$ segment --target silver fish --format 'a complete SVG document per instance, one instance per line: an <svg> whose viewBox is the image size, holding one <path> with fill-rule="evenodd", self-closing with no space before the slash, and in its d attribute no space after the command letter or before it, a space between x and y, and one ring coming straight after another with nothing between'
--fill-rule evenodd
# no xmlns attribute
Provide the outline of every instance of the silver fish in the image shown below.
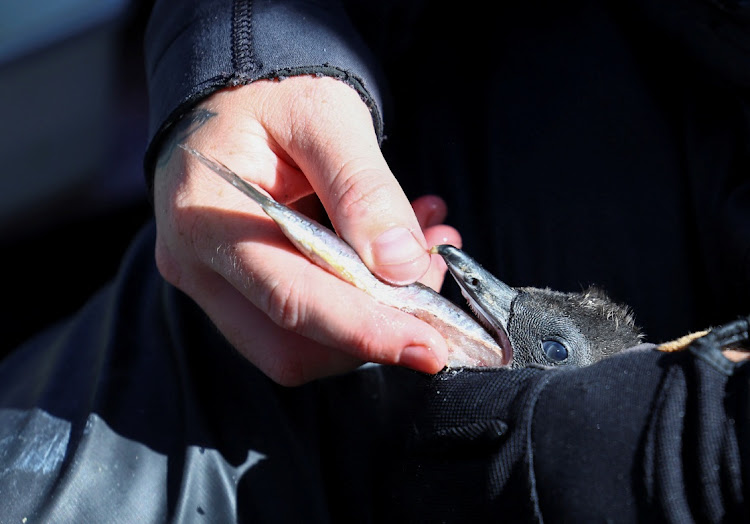
<svg viewBox="0 0 750 524"><path fill-rule="evenodd" d="M263 194L224 165L181 143L180 147L197 158L207 167L257 203L269 217L275 221L285 235L297 249L311 261L334 275L365 292L379 302L412 315L434 327L446 341L449 350L448 367L499 367L508 363L509 358L495 339L467 313L428 287L418 283L405 286L395 286L385 283L374 276L362 261L352 247L331 231L318 223Z"/></svg>

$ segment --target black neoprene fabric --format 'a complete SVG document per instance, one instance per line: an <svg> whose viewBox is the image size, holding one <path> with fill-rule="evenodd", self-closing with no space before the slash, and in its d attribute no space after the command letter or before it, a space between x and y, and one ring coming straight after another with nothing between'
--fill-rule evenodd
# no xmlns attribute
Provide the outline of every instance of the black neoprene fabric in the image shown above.
<svg viewBox="0 0 750 524"><path fill-rule="evenodd" d="M257 79L308 73L334 75L351 84L370 106L387 159L411 197L430 190L445 197L468 252L511 285L537 285L572 291L593 282L631 306L653 342L711 325L726 324L679 353L662 353L648 343L589 367L577 369L449 370L432 377L396 368L370 367L294 389L277 386L234 352L195 304L160 277L153 261L154 227L150 225L135 239L117 277L74 316L29 341L0 364L0 520L6 522L481 522L485 521L610 522L744 522L748 520L750 366L728 362L719 349L748 339L748 141L748 3L700 0L506 3L492 10L433 2L207 1L156 1L146 44L152 115L148 173L161 141L184 112L215 90Z"/></svg>
<svg viewBox="0 0 750 524"><path fill-rule="evenodd" d="M544 287L573 292L594 284L635 310L638 322L654 343L720 323L750 310L750 150L750 18L744 2L711 0L518 2L492 8L448 8L436 2L223 1L161 1L156 2L146 41L151 107L151 144L147 158L148 176L159 144L177 119L211 91L260 78L283 78L291 74L315 73L337 76L352 85L370 106L386 159L410 198L433 192L448 201L448 222L461 231L466 251L510 285ZM462 299L449 284L445 293L458 302Z"/></svg>
<svg viewBox="0 0 750 524"><path fill-rule="evenodd" d="M190 0L186 2L155 2L146 39L146 65L149 83L151 146L146 157L146 170L151 171L156 152L154 146L189 107L212 92L223 87L248 83L254 80L304 74L315 74L333 76L352 85L371 109L378 133L382 134L382 120L377 108L380 102L377 84L369 79L376 76L376 67L369 51L358 36L339 2L277 1Z"/></svg>
<svg viewBox="0 0 750 524"><path fill-rule="evenodd" d="M749 366L730 363L719 352L721 345L748 339L748 320L739 320L677 353L665 354L646 344L586 368L471 370L447 370L433 377L398 368L371 367L297 388L278 387L232 350L193 302L161 279L153 262L154 227L150 226L135 239L116 280L97 294L79 314L21 347L0 364L0 512L5 522L245 522L493 522L497 520L563 522L730 522L747 520Z"/></svg>

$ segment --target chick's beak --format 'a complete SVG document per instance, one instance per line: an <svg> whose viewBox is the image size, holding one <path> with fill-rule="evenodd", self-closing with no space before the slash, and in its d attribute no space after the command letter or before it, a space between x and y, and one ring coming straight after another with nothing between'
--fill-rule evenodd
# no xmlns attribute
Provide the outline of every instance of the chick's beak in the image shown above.
<svg viewBox="0 0 750 524"><path fill-rule="evenodd" d="M518 295L518 291L509 286L484 269L473 259L461 250L451 245L439 245L433 247L430 252L434 254L439 254L444 260L452 276L457 283L472 310L481 322L490 332L503 349L504 359L506 364L512 360L512 348L507 333L513 301Z"/></svg>

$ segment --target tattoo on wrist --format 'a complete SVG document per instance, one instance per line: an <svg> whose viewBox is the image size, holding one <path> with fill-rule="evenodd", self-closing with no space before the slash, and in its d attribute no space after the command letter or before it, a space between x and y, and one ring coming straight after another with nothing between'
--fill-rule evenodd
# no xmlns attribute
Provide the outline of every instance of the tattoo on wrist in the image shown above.
<svg viewBox="0 0 750 524"><path fill-rule="evenodd" d="M164 167L169 161L175 149L209 120L219 114L203 108L195 108L190 111L181 117L170 132L161 149L156 164L157 168Z"/></svg>

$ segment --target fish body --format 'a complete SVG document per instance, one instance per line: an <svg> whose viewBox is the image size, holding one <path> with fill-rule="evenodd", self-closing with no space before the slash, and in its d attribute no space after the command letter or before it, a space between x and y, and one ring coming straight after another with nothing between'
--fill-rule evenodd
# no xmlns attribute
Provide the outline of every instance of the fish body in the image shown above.
<svg viewBox="0 0 750 524"><path fill-rule="evenodd" d="M363 291L381 303L412 315L434 327L446 341L449 352L448 367L496 367L508 364L502 348L488 331L467 313L428 287L418 283L405 286L393 286L382 281L373 275L351 246L329 229L300 213L276 201L259 191L224 165L185 145L180 147L196 157L206 166L260 205L264 211L280 228L284 234L297 249L311 261L336 276Z"/></svg>

